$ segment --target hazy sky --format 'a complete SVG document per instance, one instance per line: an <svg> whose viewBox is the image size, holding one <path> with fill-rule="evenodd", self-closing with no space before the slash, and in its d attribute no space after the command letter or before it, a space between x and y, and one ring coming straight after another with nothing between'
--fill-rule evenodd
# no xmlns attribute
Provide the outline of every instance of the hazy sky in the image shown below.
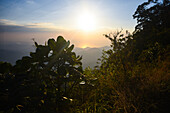
<svg viewBox="0 0 170 113"><path fill-rule="evenodd" d="M106 33L114 32L115 30L123 28L124 30L128 30L132 32L136 23L132 16L136 10L137 6L147 0L0 0L0 38L1 44L5 44L9 42L12 43L20 43L25 42L32 43L31 39L33 38L41 44L49 38L54 37L54 38L60 35L64 36L68 40L69 40L78 47L84 47L86 46L97 47L109 45L109 41L103 37L103 34Z"/></svg>

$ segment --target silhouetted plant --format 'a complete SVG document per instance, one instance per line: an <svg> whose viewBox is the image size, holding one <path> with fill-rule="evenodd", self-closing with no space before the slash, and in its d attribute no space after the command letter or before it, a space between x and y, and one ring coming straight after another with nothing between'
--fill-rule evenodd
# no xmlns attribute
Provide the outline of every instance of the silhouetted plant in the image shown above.
<svg viewBox="0 0 170 113"><path fill-rule="evenodd" d="M132 112L141 113L153 113L157 112L161 113L164 112L168 113L170 111L168 106L169 104L169 84L170 78L168 69L169 65L169 38L170 34L169 21L169 12L170 4L169 0L160 1L156 0L148 0L148 2L144 2L143 4L139 5L134 15L135 20L136 18L138 23L136 29L132 34L126 33L122 35L121 31L110 35L105 34L104 36L110 40L112 49L104 51L103 55L100 60L101 64L100 67L90 71L92 73L89 77L97 76L97 82L93 85L97 86L96 89L91 89L89 93L88 100L82 107L79 111L90 112L117 112L134 113ZM96 109L94 111L94 105Z"/></svg>
<svg viewBox="0 0 170 113"><path fill-rule="evenodd" d="M4 108L6 111L17 112L21 111L26 112L68 112L69 108L69 103L73 100L71 96L75 85L79 84L83 80L84 76L82 73L82 65L81 61L82 57L78 56L73 52L74 45L69 46L70 42L65 40L62 36L58 36L57 40L51 39L48 40L48 44L40 45L35 41L36 51L32 53L31 51L30 56L26 56L16 62L16 64L13 68L11 76L7 81L3 80L8 83L3 83L8 91L4 92L8 99L6 102L8 103ZM6 75L4 75L6 79Z"/></svg>
<svg viewBox="0 0 170 113"><path fill-rule="evenodd" d="M53 113L57 112L61 113L65 112L80 113L102 113L106 112L127 113L169 113L169 101L170 103L169 92L170 83L169 68L170 64L169 59L169 38L170 34L169 21L169 12L170 4L169 0L157 1L159 0L149 0L138 6L137 10L133 16L138 22L135 31L131 35L127 30L125 34L121 31L111 34L105 34L104 36L110 40L112 49L103 52L103 56L99 60L100 65L94 69L86 68L83 72L81 61L82 57L78 56L72 51L74 47L73 45L69 46L70 42L65 40L61 35L55 40L50 38L46 45L40 45L35 41L36 51L30 53L30 56L26 56L16 62L16 66L12 66L8 63L1 62L0 64L1 90L0 97L1 107L0 111L10 113L15 112L38 113L36 112ZM85 80L82 72L86 75Z"/></svg>

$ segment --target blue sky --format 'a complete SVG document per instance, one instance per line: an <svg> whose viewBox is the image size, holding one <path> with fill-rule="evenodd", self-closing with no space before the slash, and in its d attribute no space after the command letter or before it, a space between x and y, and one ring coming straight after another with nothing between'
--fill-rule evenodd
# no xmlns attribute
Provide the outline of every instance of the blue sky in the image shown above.
<svg viewBox="0 0 170 113"><path fill-rule="evenodd" d="M101 35L104 33L108 33L117 29L122 28L126 30L133 31L136 24L136 21L132 17L138 5L147 0L0 0L0 40L3 41L27 41L33 38L37 38L38 41L42 42L46 40L50 37L55 37L58 35L62 35L64 36L73 43L79 47L85 46L93 46L98 47L107 45L110 43ZM82 15L83 15L83 11L87 11L91 13L95 18L96 23L94 32L85 32L78 28L77 22L77 18ZM10 37L13 33L13 39ZM22 38L23 34L25 36Z"/></svg>

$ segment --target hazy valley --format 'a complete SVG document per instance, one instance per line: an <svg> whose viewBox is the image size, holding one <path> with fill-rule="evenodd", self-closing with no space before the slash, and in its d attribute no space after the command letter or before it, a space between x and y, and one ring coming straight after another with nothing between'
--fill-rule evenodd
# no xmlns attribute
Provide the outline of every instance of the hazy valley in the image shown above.
<svg viewBox="0 0 170 113"><path fill-rule="evenodd" d="M12 44L8 43L9 44L1 44L0 47L1 54L0 55L0 61L5 61L10 63L14 65L17 60L22 58L24 56L28 56L30 52L36 51L35 50L36 48L35 47L32 43L32 46L31 44L23 43ZM81 48L75 47L74 50L76 54L82 56L83 60L82 58L83 68L89 67L88 66L92 68L97 65L97 59L101 57L102 56L102 52L103 50L107 50L111 47L107 46L103 46L105 47L93 48L89 47L85 48Z"/></svg>

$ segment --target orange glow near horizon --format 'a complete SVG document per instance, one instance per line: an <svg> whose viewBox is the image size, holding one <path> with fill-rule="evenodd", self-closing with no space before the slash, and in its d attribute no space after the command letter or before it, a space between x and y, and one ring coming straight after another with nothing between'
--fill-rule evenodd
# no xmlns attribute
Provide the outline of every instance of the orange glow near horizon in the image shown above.
<svg viewBox="0 0 170 113"><path fill-rule="evenodd" d="M86 48L90 46L84 45L80 48Z"/></svg>

